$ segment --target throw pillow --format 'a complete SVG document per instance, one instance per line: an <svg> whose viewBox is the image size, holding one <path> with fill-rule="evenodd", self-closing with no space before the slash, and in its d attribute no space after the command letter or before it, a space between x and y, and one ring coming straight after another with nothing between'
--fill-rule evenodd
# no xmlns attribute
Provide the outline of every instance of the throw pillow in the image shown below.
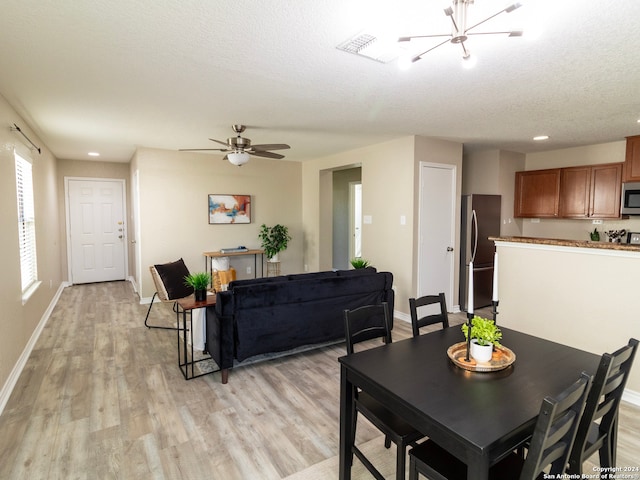
<svg viewBox="0 0 640 480"><path fill-rule="evenodd" d="M183 298L191 295L194 291L192 287L185 284L185 278L190 273L185 264L182 258L178 260L167 264L154 265L164 285L167 292L168 299L171 300Z"/></svg>

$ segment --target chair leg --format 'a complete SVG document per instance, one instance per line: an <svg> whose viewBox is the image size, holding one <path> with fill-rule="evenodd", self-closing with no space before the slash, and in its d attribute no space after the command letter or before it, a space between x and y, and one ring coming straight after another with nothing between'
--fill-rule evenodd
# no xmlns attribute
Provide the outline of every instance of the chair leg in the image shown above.
<svg viewBox="0 0 640 480"><path fill-rule="evenodd" d="M406 458L406 446L403 442L396 445L397 449L396 474L396 480L405 480Z"/></svg>
<svg viewBox="0 0 640 480"><path fill-rule="evenodd" d="M413 456L410 455L409 472L409 480L418 480L418 474L416 462Z"/></svg>
<svg viewBox="0 0 640 480"><path fill-rule="evenodd" d="M163 329L172 330L179 330L179 328L173 327L159 326L155 325L151 325L147 324L149 315L154 304L154 301L157 295L156 291L153 296L146 315L144 323L145 326L150 329L151 328Z"/></svg>

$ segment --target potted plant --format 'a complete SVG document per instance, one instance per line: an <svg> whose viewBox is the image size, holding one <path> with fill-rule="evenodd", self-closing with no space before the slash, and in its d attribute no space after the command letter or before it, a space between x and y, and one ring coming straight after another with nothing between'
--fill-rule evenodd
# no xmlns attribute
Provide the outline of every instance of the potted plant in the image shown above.
<svg viewBox="0 0 640 480"><path fill-rule="evenodd" d="M360 257L356 257L352 259L351 258L350 263L354 269L358 269L365 268L369 266L370 266L370 262L367 260Z"/></svg>
<svg viewBox="0 0 640 480"><path fill-rule="evenodd" d="M597 227L596 227L593 232L590 232L590 239L593 241L600 241L600 232L598 232Z"/></svg>
<svg viewBox="0 0 640 480"><path fill-rule="evenodd" d="M193 273L185 277L185 284L194 288L194 295L196 301L202 301L206 300L207 290L210 278L209 274L205 272L200 272L198 273Z"/></svg>
<svg viewBox="0 0 640 480"><path fill-rule="evenodd" d="M278 253L286 249L291 238L288 232L288 227L276 223L273 227L269 227L262 223L258 236L262 242L261 246L270 262L278 262Z"/></svg>
<svg viewBox="0 0 640 480"><path fill-rule="evenodd" d="M499 341L502 337L502 333L493 320L486 319L475 315L471 321L471 347L470 354L477 362L487 362L491 360L492 352L494 346L501 346ZM468 340L469 332L468 323L464 323L460 328Z"/></svg>

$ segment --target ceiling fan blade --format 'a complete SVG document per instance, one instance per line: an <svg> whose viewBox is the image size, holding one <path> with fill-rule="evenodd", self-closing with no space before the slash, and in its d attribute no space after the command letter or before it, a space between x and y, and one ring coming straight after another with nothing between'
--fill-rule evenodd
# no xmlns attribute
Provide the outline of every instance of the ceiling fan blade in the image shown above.
<svg viewBox="0 0 640 480"><path fill-rule="evenodd" d="M289 149L290 147L289 145L285 144L260 144L258 145L253 145L252 147L253 149L262 151L269 150L274 150Z"/></svg>
<svg viewBox="0 0 640 480"><path fill-rule="evenodd" d="M251 152L246 152L252 155L262 157L277 159L285 158L284 157L284 155L279 154L271 152L263 151L255 151Z"/></svg>
<svg viewBox="0 0 640 480"><path fill-rule="evenodd" d="M186 151L184 152L191 151L222 151L220 152L228 151L228 149L220 149L202 148L196 149L198 148L194 149L180 149L177 151Z"/></svg>
<svg viewBox="0 0 640 480"><path fill-rule="evenodd" d="M223 145L227 146L227 147L229 146L227 142L220 141L212 138L209 138L209 140L220 144Z"/></svg>

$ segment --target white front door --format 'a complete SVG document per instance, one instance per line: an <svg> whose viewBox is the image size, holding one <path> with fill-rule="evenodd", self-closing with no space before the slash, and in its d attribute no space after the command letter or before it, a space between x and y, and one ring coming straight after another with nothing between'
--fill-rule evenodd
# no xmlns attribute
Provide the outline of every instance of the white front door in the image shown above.
<svg viewBox="0 0 640 480"><path fill-rule="evenodd" d="M126 238L125 231L124 180L80 179L66 179L67 201L67 225L70 280L72 284L120 280L125 280L125 252Z"/></svg>
<svg viewBox="0 0 640 480"><path fill-rule="evenodd" d="M453 305L454 277L455 216L456 172L456 167L448 164L434 164L421 162L420 171L419 233L418 270L418 296L437 294L444 291L448 307Z"/></svg>

